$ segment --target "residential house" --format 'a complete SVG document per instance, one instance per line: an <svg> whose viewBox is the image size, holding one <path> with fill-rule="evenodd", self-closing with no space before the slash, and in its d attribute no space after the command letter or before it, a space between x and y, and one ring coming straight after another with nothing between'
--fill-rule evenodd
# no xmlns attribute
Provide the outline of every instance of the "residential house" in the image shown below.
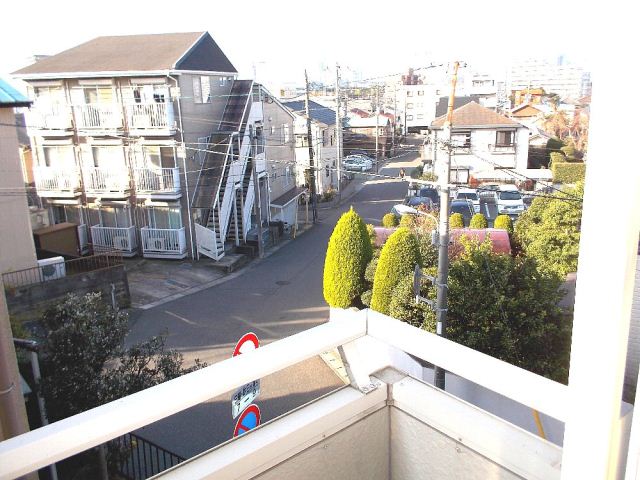
<svg viewBox="0 0 640 480"><path fill-rule="evenodd" d="M316 192L320 195L330 190L336 189L338 185L337 163L336 116L335 110L323 106L313 101L309 101L309 114L311 118L312 144L314 155L314 162L316 185ZM305 101L282 102L295 116L294 128L292 132L283 132L285 145L290 142L295 146L296 174L296 181L298 185L308 185L307 177L305 172L309 169L309 147Z"/></svg>
<svg viewBox="0 0 640 480"><path fill-rule="evenodd" d="M452 176L458 171L465 171L479 180L515 181L519 174L528 174L527 166L529 130L524 126L473 101L453 110L452 133L453 156L451 162ZM446 153L444 142L448 141L443 130L446 114L435 120L430 126L425 153L426 160L432 163L433 171L440 176L445 163Z"/></svg>
<svg viewBox="0 0 640 480"><path fill-rule="evenodd" d="M250 152L257 124L262 121L263 90L251 81L236 80L237 71L207 32L100 37L16 71L15 76L27 82L35 104L29 113L31 143L36 156L34 173L37 191L49 211L53 223L76 222L83 244L91 243L95 249L117 249L127 256L139 254L150 258L221 257L231 242L237 244L245 240L253 206ZM259 155L255 164L266 167Z"/></svg>
<svg viewBox="0 0 640 480"><path fill-rule="evenodd" d="M372 116L364 118L360 117L353 117L348 120L345 132L343 136L344 140L344 150L347 155L353 150L363 150L369 153L369 156L376 158L376 144L378 157L382 158L391 156L393 141L393 125L391 115L382 113L377 116Z"/></svg>
<svg viewBox="0 0 640 480"><path fill-rule="evenodd" d="M29 219L29 212L27 202L27 197L19 153L19 144L17 132L17 126L14 114L14 107L28 107L32 102L6 82L0 79L0 205L0 225L0 273L35 267L37 263L35 249Z"/></svg>

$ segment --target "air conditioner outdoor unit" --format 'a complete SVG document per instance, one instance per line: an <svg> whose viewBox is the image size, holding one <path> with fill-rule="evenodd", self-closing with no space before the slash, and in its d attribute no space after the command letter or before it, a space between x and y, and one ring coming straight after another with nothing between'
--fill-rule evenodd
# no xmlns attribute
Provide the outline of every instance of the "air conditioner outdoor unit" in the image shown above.
<svg viewBox="0 0 640 480"><path fill-rule="evenodd" d="M64 258L61 256L54 257L40 260L37 261L39 269L40 269L43 281L48 281L62 278L66 276L66 270Z"/></svg>
<svg viewBox="0 0 640 480"><path fill-rule="evenodd" d="M128 250L129 248L129 241L128 237L122 236L114 236L113 239L113 247L120 250Z"/></svg>

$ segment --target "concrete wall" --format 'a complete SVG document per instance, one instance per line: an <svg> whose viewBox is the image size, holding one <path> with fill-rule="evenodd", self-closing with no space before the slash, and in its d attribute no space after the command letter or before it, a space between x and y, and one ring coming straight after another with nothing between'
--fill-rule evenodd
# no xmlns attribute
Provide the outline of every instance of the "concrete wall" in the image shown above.
<svg viewBox="0 0 640 480"><path fill-rule="evenodd" d="M35 249L31 232L29 214L20 158L13 108L0 108L0 189L5 192L0 198L0 273L8 271L34 267L36 263Z"/></svg>
<svg viewBox="0 0 640 480"><path fill-rule="evenodd" d="M116 286L116 298L120 307L128 307L130 303L129 286L124 266L116 266L108 268L23 287L7 289L6 294L7 303L10 315L31 320L35 318L50 305L60 300L68 293L75 293L80 295L91 292L98 291L103 292L107 300L111 303L111 283Z"/></svg>
<svg viewBox="0 0 640 480"><path fill-rule="evenodd" d="M389 479L389 422L388 409L382 409L345 429L333 435L323 439L311 447L292 457L260 475L253 478L264 480L276 480L295 479L316 480L339 479L350 480L354 479L383 480ZM419 478L417 477L395 477L399 478Z"/></svg>

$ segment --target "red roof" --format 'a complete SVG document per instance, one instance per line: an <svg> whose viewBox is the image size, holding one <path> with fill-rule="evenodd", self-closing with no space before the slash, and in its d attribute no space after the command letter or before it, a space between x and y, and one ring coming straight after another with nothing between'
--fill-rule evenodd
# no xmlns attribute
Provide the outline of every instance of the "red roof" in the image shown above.
<svg viewBox="0 0 640 480"><path fill-rule="evenodd" d="M498 127L505 126L521 126L520 124L502 115L482 106L473 101L453 110L452 126L457 127L485 127L494 126ZM442 128L446 119L446 114L434 120L431 125L432 128Z"/></svg>

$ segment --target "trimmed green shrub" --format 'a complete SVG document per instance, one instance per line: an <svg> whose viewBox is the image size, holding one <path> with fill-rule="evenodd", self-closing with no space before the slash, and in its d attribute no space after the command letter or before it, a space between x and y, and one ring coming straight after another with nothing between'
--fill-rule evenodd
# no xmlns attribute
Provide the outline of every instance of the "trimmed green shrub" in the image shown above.
<svg viewBox="0 0 640 480"><path fill-rule="evenodd" d="M372 256L372 246L366 226L360 216L352 208L340 217L330 238L325 261L323 281L323 291L325 300L331 307L347 308L354 305L361 293L365 290L364 273L366 267Z"/></svg>
<svg viewBox="0 0 640 480"><path fill-rule="evenodd" d="M561 146L560 150L565 156L567 160L567 161L571 161L575 160L576 151L574 146L572 145L567 145L562 147Z"/></svg>
<svg viewBox="0 0 640 480"><path fill-rule="evenodd" d="M389 315L412 325L435 333L435 316L429 306L424 303L416 303L413 288L413 274L408 274L401 278L398 284L395 286L389 307ZM432 289L431 296L435 299L435 290Z"/></svg>
<svg viewBox="0 0 640 480"><path fill-rule="evenodd" d="M462 214L460 213L454 213L450 216L449 221L449 225L450 229L464 228L464 218Z"/></svg>
<svg viewBox="0 0 640 480"><path fill-rule="evenodd" d="M561 163L552 163L551 169L554 182L561 183L574 184L585 179L586 164L582 163L572 163L565 162Z"/></svg>
<svg viewBox="0 0 640 480"><path fill-rule="evenodd" d="M552 168L554 164L562 163L566 163L566 159L565 155L561 152L551 152L550 155L550 168Z"/></svg>
<svg viewBox="0 0 640 480"><path fill-rule="evenodd" d="M393 214L392 213L388 213L383 216L382 221L382 226L388 228L398 226L398 221L397 217Z"/></svg>
<svg viewBox="0 0 640 480"><path fill-rule="evenodd" d="M368 235L373 249L374 245L375 247L375 240L376 236L374 228L374 225L370 224L366 224L367 233Z"/></svg>
<svg viewBox="0 0 640 480"><path fill-rule="evenodd" d="M371 303L372 294L372 290L370 289L362 293L361 297L361 301L362 303L365 307L369 307Z"/></svg>
<svg viewBox="0 0 640 480"><path fill-rule="evenodd" d="M471 219L470 224L470 228L478 229L482 229L487 228L488 225L486 217L483 214L479 213L475 213Z"/></svg>
<svg viewBox="0 0 640 480"><path fill-rule="evenodd" d="M382 250L374 278L371 308L385 314L389 314L389 307L393 294L393 290L403 277L412 273L416 264L420 264L420 257L418 241L414 234L407 228L398 228L387 240Z"/></svg>
<svg viewBox="0 0 640 480"><path fill-rule="evenodd" d="M424 166L425 165L421 164L412 169L411 174L410 172L410 177L416 179L421 177L423 173Z"/></svg>
<svg viewBox="0 0 640 480"><path fill-rule="evenodd" d="M405 214L404 213L401 217L399 224L400 227L405 227L409 228L413 227L414 223L414 219L413 215Z"/></svg>
<svg viewBox="0 0 640 480"><path fill-rule="evenodd" d="M438 177L437 175L431 172L425 172L421 175L421 179L427 181L431 181L433 182L437 181Z"/></svg>
<svg viewBox="0 0 640 480"><path fill-rule="evenodd" d="M513 221L509 215L498 215L494 222L494 228L507 230L508 234L511 235L513 234Z"/></svg>
<svg viewBox="0 0 640 480"><path fill-rule="evenodd" d="M547 142L546 147L548 151L559 151L564 145L564 143L560 140L556 138L550 138Z"/></svg>

